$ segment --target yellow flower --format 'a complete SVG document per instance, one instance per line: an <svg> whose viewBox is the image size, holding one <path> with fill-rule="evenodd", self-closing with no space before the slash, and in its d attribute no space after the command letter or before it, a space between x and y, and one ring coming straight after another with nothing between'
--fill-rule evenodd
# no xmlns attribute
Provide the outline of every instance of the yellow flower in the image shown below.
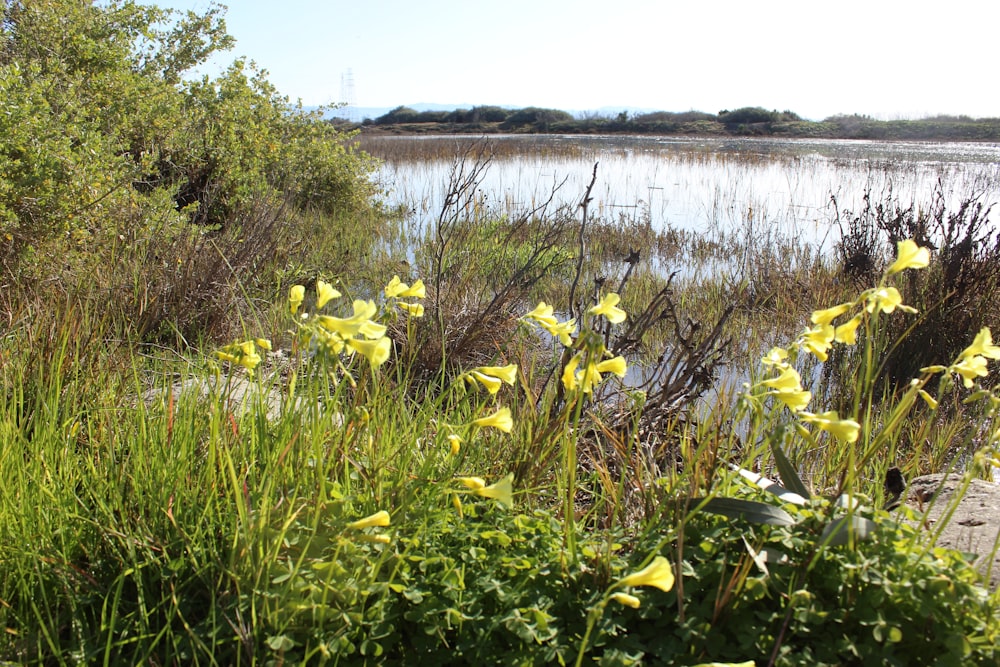
<svg viewBox="0 0 1000 667"><path fill-rule="evenodd" d="M583 357L581 353L576 353L567 363L563 371L561 378L563 384L566 390L571 391L575 389L579 386L576 371Z"/></svg>
<svg viewBox="0 0 1000 667"><path fill-rule="evenodd" d="M627 576L620 580L616 585L621 587L630 586L651 586L667 592L672 589L674 582L673 568L664 556L656 556L648 566L639 571Z"/></svg>
<svg viewBox="0 0 1000 667"><path fill-rule="evenodd" d="M456 434L449 434L447 437L450 447L450 452L452 456L456 456L460 451L461 446L462 442L462 438Z"/></svg>
<svg viewBox="0 0 1000 667"><path fill-rule="evenodd" d="M877 311L887 313L892 313L898 306L903 310L913 311L912 308L902 306L902 298L898 290L894 287L886 287L872 291L867 300L866 308L867 312L872 313Z"/></svg>
<svg viewBox="0 0 1000 667"><path fill-rule="evenodd" d="M270 340L261 338L257 338L255 341L256 345L263 349L267 351L272 351L272 345Z"/></svg>
<svg viewBox="0 0 1000 667"><path fill-rule="evenodd" d="M498 378L512 387L515 381L518 367L517 364L511 364L502 367L496 366L488 366L475 369L484 374Z"/></svg>
<svg viewBox="0 0 1000 667"><path fill-rule="evenodd" d="M786 391L773 392L773 395L784 403L792 412L797 412L805 408L811 399L811 392L804 390Z"/></svg>
<svg viewBox="0 0 1000 667"><path fill-rule="evenodd" d="M627 364L624 358L620 356L597 363L588 363L583 371L577 370L584 357L582 352L573 356L569 361L563 371L562 380L564 387L571 391L580 387L583 394L590 394L593 390L603 379L601 373L609 372L621 377L625 376L627 369Z"/></svg>
<svg viewBox="0 0 1000 667"><path fill-rule="evenodd" d="M512 493L513 473L509 473L505 477L491 485L474 490L476 495L493 499L508 507L512 507Z"/></svg>
<svg viewBox="0 0 1000 667"><path fill-rule="evenodd" d="M259 365L262 360L256 349L254 340L249 340L243 342L230 344L217 351L214 353L217 358L223 361L243 366L252 375L255 368ZM268 341L261 339L264 342L270 343Z"/></svg>
<svg viewBox="0 0 1000 667"><path fill-rule="evenodd" d="M400 281L399 277L394 275L385 289L385 296L388 298L402 297L411 298L424 298L426 294L426 289L422 281L418 279L412 286L410 286Z"/></svg>
<svg viewBox="0 0 1000 667"><path fill-rule="evenodd" d="M354 529L361 529L371 527L385 527L390 525L390 517L387 511L383 510L364 518L347 524L347 528Z"/></svg>
<svg viewBox="0 0 1000 667"><path fill-rule="evenodd" d="M848 311L853 305L853 303L843 303L836 306L822 310L814 311L811 316L811 323L818 325L829 325L837 317Z"/></svg>
<svg viewBox="0 0 1000 667"><path fill-rule="evenodd" d="M763 381L764 385L773 389L770 393L783 402L790 409L796 412L802 410L808 403L811 398L811 393L802 389L800 375L793 367L783 367L778 377Z"/></svg>
<svg viewBox="0 0 1000 667"><path fill-rule="evenodd" d="M608 372L612 373L623 379L627 370L627 365L624 357L619 356L601 362L596 365L596 370L601 373Z"/></svg>
<svg viewBox="0 0 1000 667"><path fill-rule="evenodd" d="M988 327L984 327L977 334L972 344L961 353L960 358L965 359L976 356L980 356L995 360L1000 359L1000 347L994 345L992 341L991 332Z"/></svg>
<svg viewBox="0 0 1000 667"><path fill-rule="evenodd" d="M251 352L250 354L245 354L240 356L238 363L252 373L261 361L261 357L255 352Z"/></svg>
<svg viewBox="0 0 1000 667"><path fill-rule="evenodd" d="M929 264L929 249L919 247L911 238L897 243L897 258L890 267L885 271L887 276L912 268L926 268Z"/></svg>
<svg viewBox="0 0 1000 667"><path fill-rule="evenodd" d="M856 342L857 329L862 321L862 317L860 313L843 324L836 327L835 330L834 341L853 346Z"/></svg>
<svg viewBox="0 0 1000 667"><path fill-rule="evenodd" d="M474 420L472 423L480 427L493 427L506 433L510 433L513 427L513 423L510 409L506 407L500 409L492 415Z"/></svg>
<svg viewBox="0 0 1000 667"><path fill-rule="evenodd" d="M638 597L626 593L618 592L611 595L609 598L623 605L633 608L640 608L641 603Z"/></svg>
<svg viewBox="0 0 1000 667"><path fill-rule="evenodd" d="M399 296L409 298L425 298L426 294L426 288L421 279L417 279L409 288L402 291Z"/></svg>
<svg viewBox="0 0 1000 667"><path fill-rule="evenodd" d="M426 311L422 304L413 304L406 302L398 302L397 305L402 309L408 312L412 317L422 317Z"/></svg>
<svg viewBox="0 0 1000 667"><path fill-rule="evenodd" d="M502 381L498 378L483 374L475 370L465 373L465 379L472 384L479 383L485 387L491 395L497 393L502 386Z"/></svg>
<svg viewBox="0 0 1000 667"><path fill-rule="evenodd" d="M559 339L562 345L569 347L572 344L571 335L575 329L575 319L571 319L560 324L553 314L554 310L552 306L542 301L533 310L522 317L522 319L532 320L538 324L543 328L551 335Z"/></svg>
<svg viewBox="0 0 1000 667"><path fill-rule="evenodd" d="M467 378L478 382L488 389L491 394L495 394L501 387L503 382L513 386L516 376L517 368L517 364L511 364L503 367L493 366L479 367L470 371L466 374Z"/></svg>
<svg viewBox="0 0 1000 667"><path fill-rule="evenodd" d="M458 477L457 480L468 488L474 491L482 489L486 487L486 481L479 477Z"/></svg>
<svg viewBox="0 0 1000 667"><path fill-rule="evenodd" d="M986 358L979 355L965 358L949 367L948 370L957 374L963 378L963 385L967 388L972 388L975 377L984 377L988 374Z"/></svg>
<svg viewBox="0 0 1000 667"><path fill-rule="evenodd" d="M798 372L790 366L783 367L777 377L763 381L762 384L778 391L798 391L802 389L801 384L801 378Z"/></svg>
<svg viewBox="0 0 1000 667"><path fill-rule="evenodd" d="M219 360L230 363L238 363L238 357L222 350L218 350L213 353Z"/></svg>
<svg viewBox="0 0 1000 667"><path fill-rule="evenodd" d="M322 345L326 346L330 353L335 354L340 354L344 348L344 338L339 335L333 333L329 333L322 329L317 329L314 333Z"/></svg>
<svg viewBox="0 0 1000 667"><path fill-rule="evenodd" d="M596 315L603 315L611 324L616 324L625 321L627 315L625 311L617 307L621 297L615 293L609 293L602 298L600 302L589 310L590 313Z"/></svg>
<svg viewBox="0 0 1000 667"><path fill-rule="evenodd" d="M835 338L835 328L829 324L820 324L803 333L801 340L802 347L809 351L821 361L826 361L828 357L827 351L830 349Z"/></svg>
<svg viewBox="0 0 1000 667"><path fill-rule="evenodd" d="M385 337L375 340L350 339L345 342L347 346L366 357L373 367L377 368L387 361L391 353L391 342L389 338Z"/></svg>
<svg viewBox="0 0 1000 667"><path fill-rule="evenodd" d="M839 440L849 443L857 441L859 434L860 426L856 421L847 419L841 420L836 411L829 411L824 413L816 414L805 412L800 412L800 418L807 423L812 423L822 430L828 431Z"/></svg>
<svg viewBox="0 0 1000 667"><path fill-rule="evenodd" d="M523 316L523 319L530 319L543 324L547 324L555 327L558 323L556 319L553 315L554 310L552 306L547 304L541 300L536 308Z"/></svg>
<svg viewBox="0 0 1000 667"><path fill-rule="evenodd" d="M335 289L328 283L327 283L322 280L317 280L316 290L317 292L317 297L316 308L322 308L329 300L341 297L341 293Z"/></svg>
<svg viewBox="0 0 1000 667"><path fill-rule="evenodd" d="M538 320L544 320L553 317L554 307L541 300L538 305L531 311L523 316L526 318Z"/></svg>
<svg viewBox="0 0 1000 667"><path fill-rule="evenodd" d="M787 365L786 360L788 356L788 353L786 349L778 347L773 347L761 360L762 364L769 366L783 367Z"/></svg>
<svg viewBox="0 0 1000 667"><path fill-rule="evenodd" d="M575 318L562 323L558 323L552 326L543 326L552 336L558 338L561 344L568 348L572 343L571 335L577 326Z"/></svg>
<svg viewBox="0 0 1000 667"><path fill-rule="evenodd" d="M388 298L398 297L402 291L408 289L408 286L400 281L398 275L394 275L390 281L386 286L384 290L385 296Z"/></svg>
<svg viewBox="0 0 1000 667"><path fill-rule="evenodd" d="M382 325L374 323L369 319L377 312L377 308L372 301L354 300L353 305L354 314L349 318L340 318L329 316L320 316L318 320L321 327L332 333L336 333L344 338L350 338L359 334L373 340L385 336L386 328Z"/></svg>
<svg viewBox="0 0 1000 667"><path fill-rule="evenodd" d="M922 389L918 389L918 394L932 410L936 410L938 407L938 401L932 397L931 397L929 393Z"/></svg>
<svg viewBox="0 0 1000 667"><path fill-rule="evenodd" d="M578 378L583 394L591 394L593 390L602 380L601 373L597 370L597 365L591 362L585 368L581 373L578 373Z"/></svg>
<svg viewBox="0 0 1000 667"><path fill-rule="evenodd" d="M293 285L289 291L289 303L290 309L293 314L298 310L304 299L305 289L304 285Z"/></svg>

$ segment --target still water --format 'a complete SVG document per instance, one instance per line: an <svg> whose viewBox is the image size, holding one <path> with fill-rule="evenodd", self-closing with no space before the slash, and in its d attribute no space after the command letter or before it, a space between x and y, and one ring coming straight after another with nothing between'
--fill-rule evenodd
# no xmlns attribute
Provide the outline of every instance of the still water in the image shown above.
<svg viewBox="0 0 1000 667"><path fill-rule="evenodd" d="M502 212L523 209L543 201L557 185L556 203L578 205L597 163L597 181L592 193L591 213L627 220L648 220L656 229L673 228L696 232L735 231L749 224L774 226L829 249L839 235L836 210L860 210L865 192L882 201L890 190L899 201L928 207L939 183L948 204L975 192L988 204L1000 201L1000 144L948 143L614 136L584 136L518 135L489 137L495 156L478 189L484 204ZM362 136L362 147L384 161L377 175L388 203L406 206L414 225L421 228L439 213L455 156L477 138L464 136Z"/></svg>

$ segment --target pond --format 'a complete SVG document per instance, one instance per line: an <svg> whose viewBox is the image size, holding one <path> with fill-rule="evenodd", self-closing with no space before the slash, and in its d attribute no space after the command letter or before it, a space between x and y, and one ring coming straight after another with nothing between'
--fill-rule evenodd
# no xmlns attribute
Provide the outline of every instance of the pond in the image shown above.
<svg viewBox="0 0 1000 667"><path fill-rule="evenodd" d="M675 228L698 233L737 231L749 224L775 226L828 250L839 236L836 210L859 210L866 190L881 200L890 191L903 202L928 206L938 183L949 205L973 193L981 195L986 205L1000 201L1000 145L980 143L879 142L875 141L628 136L534 135L489 136L495 154L479 190L485 204L502 212L527 208L547 198L557 185L556 203L578 204L598 164L591 211L601 216L650 222L655 229ZM418 230L439 212L455 156L477 138L466 136L361 136L361 147L384 161L377 175L389 204L405 206Z"/></svg>

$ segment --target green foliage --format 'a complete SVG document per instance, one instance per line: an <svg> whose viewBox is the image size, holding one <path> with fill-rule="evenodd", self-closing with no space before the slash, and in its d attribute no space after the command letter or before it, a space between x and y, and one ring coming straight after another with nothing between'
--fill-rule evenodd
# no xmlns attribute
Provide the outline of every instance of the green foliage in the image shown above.
<svg viewBox="0 0 1000 667"><path fill-rule="evenodd" d="M291 106L258 71L239 60L217 79L189 80L189 72L214 53L231 45L218 7L176 18L171 12L129 2L104 5L66 0L5 3L0 48L0 90L4 112L0 120L0 257L7 277L58 276L70 286L101 264L118 264L123 254L144 257L159 250L136 245L153 229L170 231L155 242L168 246L186 234L176 213L210 231L231 227L238 237L245 218L262 207L279 208L284 201L295 211L318 210L330 215L364 211L374 191L368 177L373 163L348 143L350 136ZM263 252L253 262L258 268L277 257Z"/></svg>
<svg viewBox="0 0 1000 667"><path fill-rule="evenodd" d="M881 357L877 327L897 307L896 274L926 265L926 250L905 244L877 286L845 304L813 314L814 328L767 356L768 377L752 377L736 403L720 393L712 413L684 412L710 385L731 307L707 331L681 314L669 282L645 287L635 309L599 280L583 288L587 217L538 207L506 218L484 210L477 192L488 155L470 148L428 244L411 257L430 283L390 281L378 297L366 275L350 266L379 240L368 224L371 162L330 125L289 106L262 74L239 59L217 79L188 80L189 70L229 43L219 9L180 18L136 3L5 2L0 47L0 223L6 327L0 341L0 586L0 661L21 664L410 664L695 663L756 660L758 664L997 664L998 594L989 595L960 553L931 547L914 514L893 517L870 507L865 478L917 414L918 397L937 410L926 388L935 377L973 387L1000 353L984 328L970 345L928 369L883 413L856 394L849 412L804 412L812 397L794 366L859 336L866 354L853 379L870 392ZM966 276L964 257L980 270L996 244L980 209L968 209L967 256L938 245L944 276ZM661 353L645 387L628 383L629 358L658 320L671 319L681 346ZM997 395L982 389L965 400L983 402L968 480L995 460ZM505 123L524 131L575 123L563 113L533 108L511 113L489 107L471 110L469 122ZM240 341L182 359L135 354L131 338L169 340L179 349L210 332ZM553 277L571 281L566 315L543 303L525 315L527 298ZM721 461L775 467L789 491L755 480ZM836 503L814 496L797 471L843 494ZM695 113L651 122L720 124ZM670 442L668 466L655 461L660 438ZM274 346L255 330L271 314ZM619 293L640 260L629 251ZM303 277L276 306L258 306ZM62 289L32 294L38 276ZM608 122L627 129L643 119L624 116ZM313 279L331 261L338 274ZM919 235L909 222L892 233ZM787 111L772 121L801 123Z"/></svg>
<svg viewBox="0 0 1000 667"><path fill-rule="evenodd" d="M699 111L672 112L660 111L631 115L624 111L613 118L589 112L577 119L562 111L532 107L510 110L493 107L477 107L446 112L421 112L405 107L399 107L376 119L366 119L363 125L414 133L497 132L573 134L608 133L683 135L777 136L782 137L894 140L1000 141L1000 119L992 118L973 119L966 116L937 116L925 119L881 121L865 116L835 116L819 121L806 120L790 110L778 111L755 107L745 107L712 114Z"/></svg>
<svg viewBox="0 0 1000 667"><path fill-rule="evenodd" d="M317 281L315 294L294 286L283 309L298 329L287 366L271 374L261 356L271 343L252 339L220 349L216 358L253 369L258 393L237 395L240 376L201 361L193 372L207 390L177 397L168 381L160 394L122 410L122 385L87 311L55 313L47 345L26 345L27 328L6 339L2 386L19 389L0 411L2 490L0 494L0 623L0 659L25 663L73 662L225 664L354 662L527 665L592 661L613 665L758 661L779 665L912 664L932 655L937 664L996 664L999 603L960 554L928 545L914 514L893 517L871 508L857 492L838 502L795 495L721 471L712 448L687 449L688 467L655 479L635 477L650 488L654 509L630 522L612 520L600 529L575 519L577 450L599 405L593 396L603 373L625 375L625 359L605 359L597 317L619 324L627 317L610 294L582 314L579 332L541 305L524 317L556 336L569 331L558 398L549 411L507 394L518 379L516 366L471 369L423 393L406 368L389 363L385 323L417 316L425 287L395 279L379 303L354 300L352 317L335 316L345 306L333 285ZM802 388L768 380L753 384L745 404L759 410L759 419L746 424L747 460L766 461L759 446L769 445L783 480L808 497L780 444L796 438L817 450L822 429L848 441L860 424L797 410L795 420L818 426L813 434L791 426L781 406ZM511 495L506 470L519 440L548 437L565 456L534 460L556 479ZM846 465L862 467L913 405L904 401L883 429L865 420L859 457ZM820 324L877 303L873 318L887 316L881 287L815 317ZM965 360L1000 357L984 333L950 366L928 372L972 373ZM910 243L886 276L925 265L925 252ZM806 333L793 345L815 353L817 338ZM122 377L136 377L139 360L126 358ZM415 343L410 325L395 354ZM786 372L785 359L772 351L770 365ZM483 431L490 428L513 437L498 440Z"/></svg>
<svg viewBox="0 0 1000 667"><path fill-rule="evenodd" d="M920 313L916 321L890 320L878 343L876 357L883 359L884 384L893 389L904 386L926 366L953 358L968 345L968 334L985 326L996 327L1000 286L1000 235L988 218L992 207L985 205L983 195L973 192L965 196L950 210L939 182L928 204L903 203L889 189L879 200L872 192L866 192L860 210L839 212L837 218L843 232L837 248L842 274L856 282L867 282L893 260L897 242L912 237L933 248L934 260L926 271L906 274L905 288L909 301ZM854 365L850 359L838 359L832 370Z"/></svg>
<svg viewBox="0 0 1000 667"><path fill-rule="evenodd" d="M567 112L558 110L533 107L528 107L515 111L508 115L501 125L504 130L516 130L530 125L537 131L546 131L549 126L558 122L572 120L572 116Z"/></svg>

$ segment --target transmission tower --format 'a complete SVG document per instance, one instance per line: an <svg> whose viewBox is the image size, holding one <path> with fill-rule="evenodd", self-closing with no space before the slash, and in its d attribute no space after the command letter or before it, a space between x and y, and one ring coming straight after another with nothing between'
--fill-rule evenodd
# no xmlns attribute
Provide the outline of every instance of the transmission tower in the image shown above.
<svg viewBox="0 0 1000 667"><path fill-rule="evenodd" d="M357 122L357 111L353 70L349 68L341 75L341 81L340 102L345 105L341 111L342 117L352 122Z"/></svg>

